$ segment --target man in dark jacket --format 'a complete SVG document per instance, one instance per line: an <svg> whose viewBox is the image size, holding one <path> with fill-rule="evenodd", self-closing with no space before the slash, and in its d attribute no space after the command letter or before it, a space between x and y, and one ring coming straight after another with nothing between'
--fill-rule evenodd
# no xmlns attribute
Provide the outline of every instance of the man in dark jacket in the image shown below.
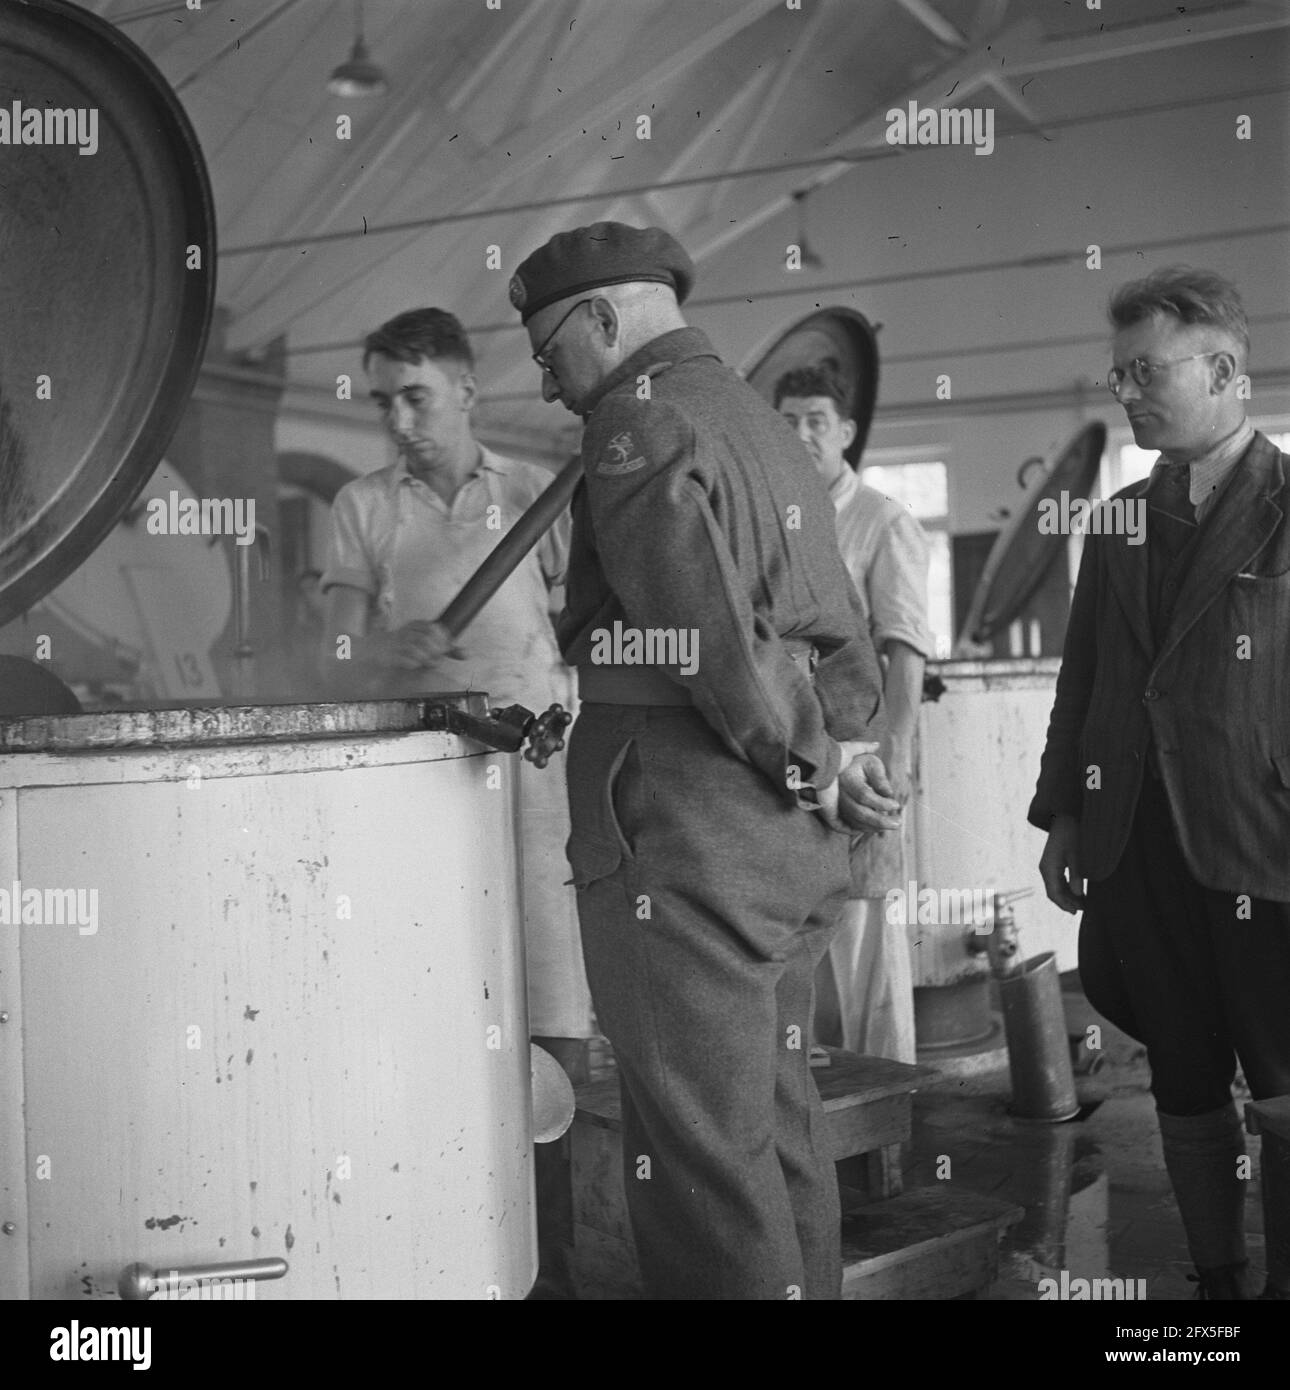
<svg viewBox="0 0 1290 1390"><path fill-rule="evenodd" d="M1248 351L1247 321L1235 288L1215 274L1172 267L1120 288L1109 305L1114 334L1109 385L1128 415L1138 445L1162 451L1148 479L1117 494L1132 507L1146 505L1146 534L1088 534L1071 611L1057 693L1029 821L1050 833L1040 865L1049 897L1067 912L1085 911L1080 933L1080 978L1092 1004L1147 1048L1165 1158L1204 1298L1247 1297L1242 1134L1231 1091L1238 1058L1255 1099L1290 1094L1290 542L1288 459L1245 420L1242 389ZM1269 1268L1266 1296L1290 1297L1290 1269Z"/></svg>
<svg viewBox="0 0 1290 1390"><path fill-rule="evenodd" d="M877 662L837 545L830 501L792 430L679 315L694 269L683 249L663 231L603 223L557 236L523 262L510 285L543 373L543 396L586 418L560 646L580 671L582 711L571 738L568 769L572 830L569 846L589 980L598 1019L614 1047L621 1083L626 1194L647 1294L660 1298L837 1298L840 1286L838 1193L808 1062L810 984L848 889L848 841L856 831L898 827L899 810L867 734L881 701Z"/></svg>

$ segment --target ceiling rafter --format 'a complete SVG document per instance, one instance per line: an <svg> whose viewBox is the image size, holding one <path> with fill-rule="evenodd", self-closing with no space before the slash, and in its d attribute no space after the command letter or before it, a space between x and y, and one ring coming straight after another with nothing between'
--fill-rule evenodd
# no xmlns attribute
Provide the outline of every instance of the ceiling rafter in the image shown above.
<svg viewBox="0 0 1290 1390"><path fill-rule="evenodd" d="M1290 93L1290 85L1277 85L1128 107L1101 110L1056 118L1049 122L1050 130L1074 128L1104 121L1121 122L1219 103L1261 99ZM594 191L499 207L488 212L457 214L452 223L527 213L546 213L553 208L584 204L596 198ZM828 156L817 157L741 171L741 176L778 176L789 171L816 167L829 161ZM311 344L293 343L287 350L287 357L310 356L345 350L354 346L354 341L343 339ZM498 322L475 323L468 328L472 336L515 331L514 319ZM897 151L889 147L857 152L852 158L855 163L896 156ZM692 186L730 175L705 174L678 181L683 186ZM428 219L417 224L422 227L448 224ZM607 196L623 197L626 191L619 189ZM800 293L815 293L819 287L812 285ZM647 188L636 188L630 192L644 194ZM1264 229L1255 229L1247 235L1260 235ZM383 234L383 228L373 227L373 234ZM538 245L536 233L529 227ZM711 302L700 299L694 303Z"/></svg>
<svg viewBox="0 0 1290 1390"><path fill-rule="evenodd" d="M756 0L714 24L709 13L690 4L670 6L658 22L645 27L635 73L625 83L620 72L596 73L588 84L558 103L485 161L480 179L461 192L459 179L452 178L453 192L444 198L445 211L486 204L502 190L545 164L548 155L564 149L578 138L583 127L608 119L644 94L653 93L700 59L779 7L783 0ZM353 268L349 253L332 248L313 256L307 271L296 257L297 270L279 292L252 313L237 316L229 329L229 345L241 349L264 345L287 327L293 319L323 303L354 280L372 272L370 263ZM321 274L328 284L320 291L297 296L291 286L305 275L314 283ZM384 254L394 255L425 234L415 231ZM339 272L333 281L322 267L334 264ZM442 183L426 193L432 202L443 190Z"/></svg>
<svg viewBox="0 0 1290 1390"><path fill-rule="evenodd" d="M1137 24L1120 26L1086 37L1045 40L1037 36L1008 50L1008 75L1023 75L1144 55L1189 44L1215 42L1290 27L1290 13L1248 0L1244 5L1195 15L1186 12Z"/></svg>
<svg viewBox="0 0 1290 1390"><path fill-rule="evenodd" d="M1010 0L979 0L970 28L970 36L975 41L995 32L1002 26L1007 15Z"/></svg>
<svg viewBox="0 0 1290 1390"><path fill-rule="evenodd" d="M196 13L182 0L161 0L158 2L116 15L109 16L114 24L121 26L182 12L191 17ZM103 17L119 0L90 0L89 8L95 13ZM210 6L220 4L223 0L205 0L205 5ZM86 0L80 0L84 7Z"/></svg>
<svg viewBox="0 0 1290 1390"><path fill-rule="evenodd" d="M1054 139L1031 104L1027 101L1012 87L1011 83L997 73L986 74L984 81L1029 126L1033 133L1045 139Z"/></svg>
<svg viewBox="0 0 1290 1390"><path fill-rule="evenodd" d="M201 22L215 12L214 7L228 4L230 0L204 0L203 10L199 13L189 10L183 0L170 0L121 13L114 12L122 0L98 0L95 12L120 29L143 48L158 67L164 69L167 56L182 45L191 44ZM153 22L165 20L174 15L168 22ZM148 27L139 30L136 25Z"/></svg>
<svg viewBox="0 0 1290 1390"><path fill-rule="evenodd" d="M524 8L506 27L482 58L477 61L446 103L447 111L454 113L461 109L493 78L495 73L521 48L523 42L539 19L544 17L550 20L550 11L544 12L540 6L531 5ZM566 0L566 11L577 6L580 0Z"/></svg>
<svg viewBox="0 0 1290 1390"><path fill-rule="evenodd" d="M929 0L897 0L898 4L921 25L942 43L956 50L961 50L969 47L969 41L961 32L932 6Z"/></svg>
<svg viewBox="0 0 1290 1390"><path fill-rule="evenodd" d="M664 184L677 177L734 117L739 111L757 98L773 79L773 71L766 69L753 75L749 81L735 91L712 116L710 121L699 129L695 133L657 175L657 183ZM650 220L661 220L661 200L655 192L647 192L629 195L618 201L606 212L604 220L622 220L621 211L630 204L642 203L650 209ZM708 191L700 189L699 197Z"/></svg>
<svg viewBox="0 0 1290 1390"><path fill-rule="evenodd" d="M991 50L1029 39L1038 33L1038 23L1031 17L1015 24L992 40L989 46L981 42L953 58L901 97L902 102L915 101L921 106L939 108L951 99L959 103L982 85L986 75L997 69L998 61ZM855 161L840 159L821 168L793 188L772 197L755 210L742 214L735 225L724 228L697 245L691 253L696 261L705 260L794 205L794 193L813 191L855 168ZM823 153L885 143L886 113L895 102L894 98L876 106L826 144Z"/></svg>
<svg viewBox="0 0 1290 1390"><path fill-rule="evenodd" d="M774 114L779 111L785 95L797 77L800 67L825 25L834 22L834 0L821 0L790 52L786 55L776 70L770 90L730 158L730 168L741 168L750 158ZM718 184L711 187L696 222L717 215L733 184Z"/></svg>
<svg viewBox="0 0 1290 1390"><path fill-rule="evenodd" d="M969 51L955 56L947 66L904 98L928 107L944 105L945 93L937 90L947 78L955 77L959 85L952 91L956 102L980 87L987 78L1002 77L1001 59L1006 59L1008 77L1092 63L1100 63L1200 42L1212 42L1290 27L1290 15L1247 0L1243 7L1195 16L1183 14L1098 34L1090 38L1044 40L1039 23L1031 16L990 37L988 52L982 37ZM793 192L825 185L856 167L852 162L840 161L815 172L805 184L778 194L741 216L737 224L715 233L693 251L696 261L710 257L793 206ZM829 149L861 143L879 143L882 138L883 113L876 110L825 146ZM1001 92L1014 106L1021 97Z"/></svg>
<svg viewBox="0 0 1290 1390"><path fill-rule="evenodd" d="M302 0L278 0L274 7L251 23L245 30L240 31L210 54L206 55L199 64L183 76L171 81L171 85L177 94L205 76L227 57L239 51L241 46L266 30L300 4Z"/></svg>
<svg viewBox="0 0 1290 1390"><path fill-rule="evenodd" d="M451 124L471 154L477 158L487 148L468 118L457 115L450 120L449 103L438 100L432 86L406 82L398 86L398 96L383 106L372 127L353 148L347 149L335 168L308 192L294 211L280 220L275 239L286 239L299 229L325 230L334 225L377 175L387 171L385 165L405 138L424 121L436 121L445 127ZM245 312L252 312L298 270L297 257L267 256L239 281L231 294ZM265 184L272 187L272 175Z"/></svg>
<svg viewBox="0 0 1290 1390"><path fill-rule="evenodd" d="M547 27L542 37L536 41L539 53L545 54L546 61L530 61L527 72L516 84L508 112L506 128L510 133L521 129L533 118L534 109L539 103L540 95L552 72L557 69L557 55L566 52L571 43L570 35L584 0L560 0L563 9L533 7L535 13L540 13L547 21ZM547 51L547 44L553 45L552 51Z"/></svg>

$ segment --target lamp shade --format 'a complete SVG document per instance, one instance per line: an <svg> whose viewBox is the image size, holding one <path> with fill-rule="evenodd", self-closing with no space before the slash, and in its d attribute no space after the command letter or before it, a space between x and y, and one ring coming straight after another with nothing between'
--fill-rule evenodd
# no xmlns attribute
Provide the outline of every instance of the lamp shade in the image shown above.
<svg viewBox="0 0 1290 1390"><path fill-rule="evenodd" d="M387 80L383 69L371 60L365 41L361 36L356 38L350 57L333 71L328 81L328 90L336 96L351 98L382 95L387 89Z"/></svg>

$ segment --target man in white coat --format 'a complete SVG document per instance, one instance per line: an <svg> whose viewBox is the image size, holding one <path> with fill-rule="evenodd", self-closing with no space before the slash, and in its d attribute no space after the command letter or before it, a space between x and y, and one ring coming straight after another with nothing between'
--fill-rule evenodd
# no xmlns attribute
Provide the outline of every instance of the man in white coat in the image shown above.
<svg viewBox="0 0 1290 1390"><path fill-rule="evenodd" d="M791 423L811 455L835 505L840 551L868 614L871 638L883 667L886 728L880 752L897 799L904 805L910 795L915 734L925 663L933 648L927 620L928 546L923 529L905 507L862 483L843 455L855 437L856 423L846 416L845 393L833 377L821 368L806 368L787 373L775 384L775 406ZM886 921L886 892L906 887L904 829L870 836L852 850L852 892L816 977L816 1041L862 1054L913 1063L915 1055L910 949L904 924Z"/></svg>

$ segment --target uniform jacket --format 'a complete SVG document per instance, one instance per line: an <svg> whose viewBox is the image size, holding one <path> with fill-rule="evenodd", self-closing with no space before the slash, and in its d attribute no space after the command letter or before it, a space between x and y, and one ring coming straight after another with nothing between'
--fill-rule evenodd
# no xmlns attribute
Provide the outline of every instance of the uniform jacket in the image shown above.
<svg viewBox="0 0 1290 1390"><path fill-rule="evenodd" d="M881 677L858 597L839 554L832 503L808 455L785 420L718 358L704 334L686 327L661 335L624 362L590 394L582 451L585 478L573 501L574 518L561 646L570 665L591 665L595 632L620 623L640 630L692 629L698 636L698 667L690 676L665 666L732 752L761 770L783 797L809 805L793 788L827 784L840 769L836 740L864 737L880 708ZM814 684L792 658L783 638L813 643L820 655ZM641 377L649 378L649 398L642 399Z"/></svg>
<svg viewBox="0 0 1290 1390"><path fill-rule="evenodd" d="M1152 739L1187 867L1202 886L1240 895L1290 902L1290 524L1290 480L1286 457L1258 432L1204 522L1160 648L1152 639L1148 608L1148 542L1132 546L1124 535L1086 535L1038 785L1027 818L1045 830L1056 813L1079 814L1081 871L1091 881L1107 878L1121 857L1132 822ZM1121 498L1141 497L1146 481L1124 488Z"/></svg>

